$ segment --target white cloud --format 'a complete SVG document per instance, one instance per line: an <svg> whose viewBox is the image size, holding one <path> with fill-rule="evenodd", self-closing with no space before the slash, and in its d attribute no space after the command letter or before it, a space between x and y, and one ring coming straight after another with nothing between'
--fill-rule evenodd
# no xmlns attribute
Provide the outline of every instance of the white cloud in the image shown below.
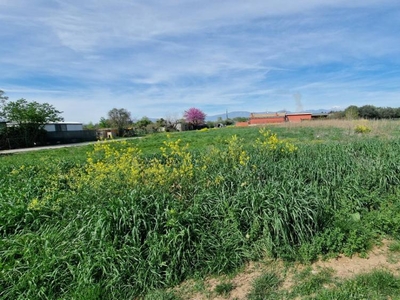
<svg viewBox="0 0 400 300"><path fill-rule="evenodd" d="M400 7L396 1L356 1L332 0L284 1L197 1L154 1L108 0L66 1L22 0L8 1L0 0L0 38L3 42L0 51L0 73L1 88L15 98L49 101L65 113L66 118L97 121L114 106L125 107L138 117L144 115L158 117L176 113L194 105L204 107L209 114L235 109L257 111L258 106L269 110L294 109L293 93L300 91L305 108L340 105L345 106L353 101L369 101L376 105L389 105L379 103L393 103L400 93L399 82L400 47L396 29L400 26Z"/></svg>

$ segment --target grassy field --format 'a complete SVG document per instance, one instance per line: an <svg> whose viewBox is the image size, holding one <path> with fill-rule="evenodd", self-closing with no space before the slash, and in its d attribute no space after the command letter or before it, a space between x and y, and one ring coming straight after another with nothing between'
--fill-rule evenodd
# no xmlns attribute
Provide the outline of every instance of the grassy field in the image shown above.
<svg viewBox="0 0 400 300"><path fill-rule="evenodd" d="M167 289L187 279L235 272L247 262L260 260L266 257L291 262L311 263L321 257L367 255L372 246L383 237L400 239L400 123L396 121L330 121L326 120L257 128L226 128L178 133L152 135L144 138L112 143L102 142L87 146L0 156L0 297L4 299L133 299L137 297L148 299L179 299L179 295ZM399 278L395 275L376 271L365 277L355 278L327 289L295 288L291 293L280 290L280 274L266 272L255 284L247 298L252 299L266 299L266 294L271 293L283 299L310 296L320 299L351 299L398 297ZM387 288L381 291L367 282L380 279ZM218 288L217 294L228 293L233 287L227 282ZM329 282L329 272L322 275ZM324 280L310 278L311 282Z"/></svg>

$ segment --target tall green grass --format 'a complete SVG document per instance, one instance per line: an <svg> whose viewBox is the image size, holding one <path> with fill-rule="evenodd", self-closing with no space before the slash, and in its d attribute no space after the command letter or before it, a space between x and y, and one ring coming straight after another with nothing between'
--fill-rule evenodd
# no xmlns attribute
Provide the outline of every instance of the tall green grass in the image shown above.
<svg viewBox="0 0 400 300"><path fill-rule="evenodd" d="M298 143L298 150L292 153L270 152L253 147L258 133L253 128L225 133L240 132L249 139L241 142L250 160L243 166L228 156L230 145L222 130L211 133L210 145L200 141L203 134L207 137L209 132L187 133L187 139L180 135L171 135L176 138L197 140L198 148L190 150L196 171L194 178L185 178L166 188L149 185L130 185L119 173L101 182L77 186L87 164L83 158L37 158L34 162L26 161L19 156L8 157L0 167L0 297L7 299L125 299L143 295L150 291L174 285L191 276L224 273L239 267L246 261L268 255L293 260L311 261L319 255L342 252L348 255L367 251L375 237L381 234L400 235L400 216L399 192L400 168L398 152L400 141L363 138L350 142ZM144 156L149 162L155 157L162 159L159 150L143 145ZM150 142L159 148L163 135L159 135ZM209 158L206 170L202 171L199 161ZM122 151L129 146L116 143L115 150ZM221 151L213 157L212 143ZM131 142L138 147L145 139ZM31 199L40 199L36 207Z"/></svg>

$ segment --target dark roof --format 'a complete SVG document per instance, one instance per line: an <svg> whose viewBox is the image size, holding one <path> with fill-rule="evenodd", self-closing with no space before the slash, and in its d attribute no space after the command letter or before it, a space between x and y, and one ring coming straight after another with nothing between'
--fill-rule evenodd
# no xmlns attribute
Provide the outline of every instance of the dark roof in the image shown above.
<svg viewBox="0 0 400 300"><path fill-rule="evenodd" d="M307 112L300 112L296 113L289 113L285 114L288 116L299 115L310 115L313 113Z"/></svg>
<svg viewBox="0 0 400 300"><path fill-rule="evenodd" d="M331 113L313 113L312 116L327 116Z"/></svg>

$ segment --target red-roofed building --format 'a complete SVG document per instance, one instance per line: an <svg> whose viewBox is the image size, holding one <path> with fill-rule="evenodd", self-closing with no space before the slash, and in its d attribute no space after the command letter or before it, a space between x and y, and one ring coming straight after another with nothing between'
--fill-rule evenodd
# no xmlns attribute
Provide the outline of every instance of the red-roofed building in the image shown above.
<svg viewBox="0 0 400 300"><path fill-rule="evenodd" d="M300 122L304 120L311 120L312 118L312 114L310 113L305 112L303 113L290 113L286 114L286 120L289 122Z"/></svg>
<svg viewBox="0 0 400 300"><path fill-rule="evenodd" d="M284 113L251 113L250 118L248 122L236 122L236 127L242 127L254 125L260 125L277 123L292 122L299 122L312 119L312 114L307 112L295 113L288 113L282 112Z"/></svg>
<svg viewBox="0 0 400 300"><path fill-rule="evenodd" d="M251 113L250 116L249 125L269 124L270 123L282 123L286 121L285 117L286 113Z"/></svg>

